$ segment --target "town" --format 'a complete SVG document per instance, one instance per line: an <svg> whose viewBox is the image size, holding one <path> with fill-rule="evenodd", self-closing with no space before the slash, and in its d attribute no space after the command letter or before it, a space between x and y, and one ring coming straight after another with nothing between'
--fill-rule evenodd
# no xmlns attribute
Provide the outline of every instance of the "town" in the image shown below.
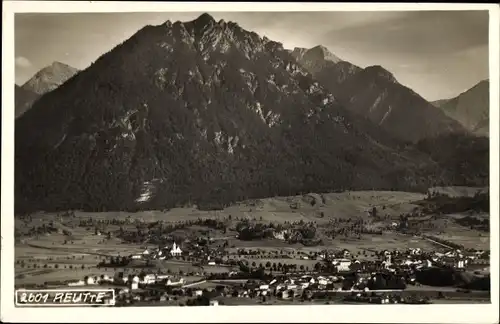
<svg viewBox="0 0 500 324"><path fill-rule="evenodd" d="M257 217L249 219L218 213L208 213L215 218L197 218L188 220L147 222L143 219L115 219L76 218L74 212L61 213L39 227L19 229L19 245L29 245L30 251L40 249L53 250L43 266L33 258L20 257L15 265L25 273L16 277L17 288L44 287L99 287L115 289L116 301L115 306L168 305L176 306L311 303L419 303L458 302L465 300L490 300L489 248L472 248L442 238L439 234L442 228L430 229L440 222L428 218L428 214L436 215L436 209L449 208L451 200L454 206L465 205L463 197L459 200L441 195L428 195L422 208L398 216L390 214L390 206L372 206L366 210L367 216L357 218L325 217L326 211L316 212L319 221L292 220L280 222ZM302 203L291 202L289 207L293 212L317 204L313 199L302 199ZM78 255L78 231L85 233L86 252ZM63 271L65 280L56 279L40 282L45 273L56 273ZM484 230L485 222L477 221L466 230ZM467 201L476 203L485 199L485 195L476 194ZM258 210L259 201L246 202L245 208ZM31 242L45 240L53 241L51 246ZM59 247L53 242L57 236L64 238ZM399 248L396 239L406 243L407 248ZM93 247L101 245L98 250L90 248L91 240L98 241ZM64 251L73 251L71 256L59 256ZM463 217L454 224L463 228ZM133 253L127 253L127 246L135 246ZM25 222L34 222L31 216L24 216ZM353 241L349 248L340 248L349 241ZM364 244L369 239L381 244ZM38 280L29 282L30 277Z"/></svg>

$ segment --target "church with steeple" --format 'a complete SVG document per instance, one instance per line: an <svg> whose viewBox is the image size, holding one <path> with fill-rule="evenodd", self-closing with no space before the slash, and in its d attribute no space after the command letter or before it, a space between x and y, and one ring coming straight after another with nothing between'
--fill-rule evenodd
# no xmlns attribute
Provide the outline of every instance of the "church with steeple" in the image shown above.
<svg viewBox="0 0 500 324"><path fill-rule="evenodd" d="M173 256L180 256L182 253L182 251L178 245L174 242L172 247L170 251L170 254Z"/></svg>

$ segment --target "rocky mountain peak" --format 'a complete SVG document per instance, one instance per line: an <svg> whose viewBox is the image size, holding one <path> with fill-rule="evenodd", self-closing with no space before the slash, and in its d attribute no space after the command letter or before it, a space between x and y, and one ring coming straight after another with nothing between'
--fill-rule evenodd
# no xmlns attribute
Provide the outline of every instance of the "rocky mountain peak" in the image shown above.
<svg viewBox="0 0 500 324"><path fill-rule="evenodd" d="M295 47L292 51L290 51L293 57L294 56L297 60L301 60L306 52L309 50L306 48Z"/></svg>
<svg viewBox="0 0 500 324"><path fill-rule="evenodd" d="M58 87L79 72L79 70L64 63L57 61L53 61L50 65L43 68L39 71L29 80L21 87L24 89L35 93L41 95L53 90Z"/></svg>
<svg viewBox="0 0 500 324"><path fill-rule="evenodd" d="M193 21L194 24L198 26L206 26L215 24L216 21L215 20L211 15L207 13L204 13L194 20Z"/></svg>
<svg viewBox="0 0 500 324"><path fill-rule="evenodd" d="M307 51L304 55L304 59L315 60L323 60L333 62L333 63L337 63L341 61L342 60L329 51L326 47L321 45L318 45L308 50Z"/></svg>

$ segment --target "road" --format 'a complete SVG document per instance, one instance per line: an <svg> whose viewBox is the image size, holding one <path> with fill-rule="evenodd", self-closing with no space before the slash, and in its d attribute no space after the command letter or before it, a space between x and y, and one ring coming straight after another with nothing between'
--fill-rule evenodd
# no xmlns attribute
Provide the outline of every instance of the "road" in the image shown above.
<svg viewBox="0 0 500 324"><path fill-rule="evenodd" d="M430 242L434 244L439 245L446 248L453 250L454 250L454 248L450 246L436 241L425 236L421 236L419 237Z"/></svg>

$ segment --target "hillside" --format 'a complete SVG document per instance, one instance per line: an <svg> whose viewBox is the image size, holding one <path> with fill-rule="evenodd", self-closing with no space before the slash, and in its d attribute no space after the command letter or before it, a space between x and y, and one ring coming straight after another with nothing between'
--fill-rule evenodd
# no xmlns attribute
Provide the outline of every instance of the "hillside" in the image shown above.
<svg viewBox="0 0 500 324"><path fill-rule="evenodd" d="M404 141L415 142L422 139L450 133L466 131L461 125L441 112L415 92L399 83L391 73L380 66L371 66L364 69L338 58L321 45L310 49L295 49L292 53L303 67L307 70L324 86L331 91L342 105L356 113L367 117L373 122L381 127L393 136Z"/></svg>
<svg viewBox="0 0 500 324"><path fill-rule="evenodd" d="M217 206L248 198L287 195L309 191L319 192L350 189L398 188L424 191L430 186L449 182L441 174L439 165L427 156L410 147L406 148L366 119L354 115L334 100L332 95L310 76L280 44L243 29L234 22L217 21L205 14L190 22L167 22L159 26L146 26L129 39L101 57L92 65L37 101L32 108L16 121L16 211L34 210L81 209L98 211L166 208L192 203Z"/></svg>
<svg viewBox="0 0 500 324"><path fill-rule="evenodd" d="M40 96L35 93L28 90L26 90L17 85L15 85L15 116L16 118L23 114L24 112L30 108L33 103L33 102Z"/></svg>
<svg viewBox="0 0 500 324"><path fill-rule="evenodd" d="M39 95L42 95L55 89L65 82L78 73L78 69L72 67L66 64L58 62L53 62L52 64L44 68L39 71L30 79L24 84L21 86L24 90L32 92Z"/></svg>
<svg viewBox="0 0 500 324"><path fill-rule="evenodd" d="M449 134L434 138L424 139L417 144L418 149L430 155L434 161L443 166L443 173L447 179L451 179L451 182L456 186L488 186L489 182L489 139L486 137L477 137L473 135L465 135Z"/></svg>
<svg viewBox="0 0 500 324"><path fill-rule="evenodd" d="M451 99L440 100L432 103L436 106L440 108L445 114L461 123L466 128L470 131L478 135L484 136L488 136L489 132L489 80L483 80L470 89Z"/></svg>

